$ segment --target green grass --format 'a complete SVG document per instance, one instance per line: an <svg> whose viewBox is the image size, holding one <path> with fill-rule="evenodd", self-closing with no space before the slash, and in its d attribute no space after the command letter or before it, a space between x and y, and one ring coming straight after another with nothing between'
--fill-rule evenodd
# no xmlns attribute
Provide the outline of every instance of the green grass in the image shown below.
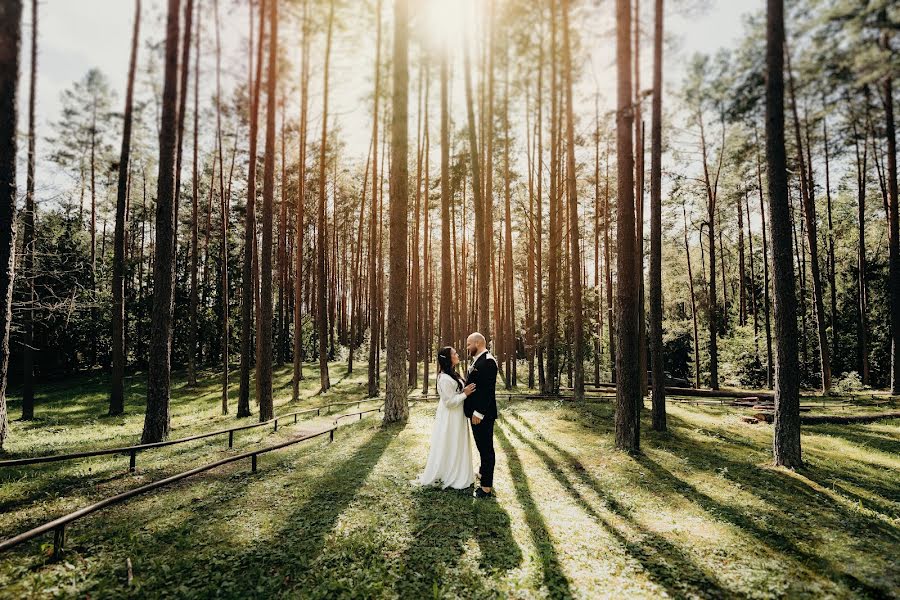
<svg viewBox="0 0 900 600"><path fill-rule="evenodd" d="M723 407L670 405L668 433L643 430L643 454L633 457L613 450L612 405L538 401L505 403L497 429L496 501L476 502L465 493L413 487L408 483L425 464L435 406L414 404L408 424L384 428L377 416L340 428L333 444L315 440L261 457L256 475L244 464L230 465L83 519L69 529L68 552L58 564L47 560L52 535L24 545L0 558L0 597L187 597L619 597L887 597L900 595L900 574L895 567L900 543L900 424L897 420L850 426L805 426L802 444L807 467L797 472L771 467L771 425L741 423L738 414ZM226 443L221 439L139 454L137 475L127 474L127 457L104 457L0 473L0 536L6 537L93 500L223 456ZM32 424L13 423L11 453L18 455L132 443L140 433L142 390L133 385L126 418L100 418L106 401L98 380L81 380L47 390L37 412L44 419ZM218 415L218 384L210 377L196 391L176 387L173 436L218 428L236 419ZM310 369L300 406L363 397L365 374L361 365L356 376L339 381L327 399L314 396L316 373ZM309 421L272 431L265 427L239 435L233 453L317 426ZM290 390L289 370L280 370L276 384L279 410L286 413ZM128 584L126 560L132 563L133 580Z"/></svg>

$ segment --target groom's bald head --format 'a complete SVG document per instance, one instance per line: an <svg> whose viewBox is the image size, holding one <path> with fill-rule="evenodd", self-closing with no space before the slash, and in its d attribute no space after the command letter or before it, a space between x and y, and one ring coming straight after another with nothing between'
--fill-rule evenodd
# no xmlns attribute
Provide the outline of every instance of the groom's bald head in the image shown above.
<svg viewBox="0 0 900 600"><path fill-rule="evenodd" d="M486 348L486 339L480 332L474 332L468 336L466 343L468 353L473 357Z"/></svg>

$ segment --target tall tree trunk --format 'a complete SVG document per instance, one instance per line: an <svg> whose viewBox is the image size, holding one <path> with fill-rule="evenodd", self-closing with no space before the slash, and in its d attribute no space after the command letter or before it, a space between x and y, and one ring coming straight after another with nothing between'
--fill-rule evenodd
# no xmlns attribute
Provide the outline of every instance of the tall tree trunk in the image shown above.
<svg viewBox="0 0 900 600"><path fill-rule="evenodd" d="M718 346L717 342L718 330L718 308L716 294L716 275L715 226L717 191L718 176L721 171L721 159L724 154L724 147L720 149L720 160L714 182L710 175L707 154L707 147L702 114L699 109L697 115L700 127L701 148L703 159L704 179L707 196L707 222L709 261L708 310L710 370L710 387L715 390L719 388L718 373Z"/></svg>
<svg viewBox="0 0 900 600"><path fill-rule="evenodd" d="M851 120L856 157L858 204L858 243L857 258L858 262L857 327L857 348L859 371L863 385L869 385L869 367L867 341L867 327L866 322L868 310L866 275L867 265L865 242L866 185L867 176L868 140L868 128L863 128L863 140L860 146L855 118Z"/></svg>
<svg viewBox="0 0 900 600"><path fill-rule="evenodd" d="M419 98L417 114L416 151L416 185L415 200L413 210L413 230L409 255L409 296L407 306L408 387L414 390L417 386L419 339L420 334L419 327L420 268L419 259L419 236L424 150L424 132L422 126L422 118L427 100L424 92L427 75L427 64L420 66L418 92Z"/></svg>
<svg viewBox="0 0 900 600"><path fill-rule="evenodd" d="M221 414L228 414L229 345L229 305L228 282L228 199L225 192L224 177L224 160L223 137L221 119L221 50L219 5L218 0L214 0L214 8L216 51L216 129L219 163L219 196L221 220L220 225L221 240L220 255L220 282L221 330L222 365ZM176 181L180 178L176 174Z"/></svg>
<svg viewBox="0 0 900 600"><path fill-rule="evenodd" d="M330 4L327 31L323 78L323 100L322 131L320 143L318 194L319 193L317 236L317 325L319 350L320 388L319 393L324 393L331 387L328 365L327 339L328 335L328 308L326 290L327 281L326 266L326 255L328 251L327 236L326 191L327 132L329 73L329 66L334 15L334 0Z"/></svg>
<svg viewBox="0 0 900 600"><path fill-rule="evenodd" d="M483 46L485 57L485 67L487 92L481 96L483 108L480 115L483 123L481 131L485 151L482 155L484 180L483 193L483 222L485 244L477 249L479 254L483 254L488 265L487 276L478 286L480 304L483 298L486 303L490 301L493 288L493 329L488 315L485 319L486 326L480 330L496 353L503 348L503 329L500 319L500 308L499 277L494 272L495 261L493 177L494 169L494 128L495 104L494 91L495 85L494 66L495 44L495 0L484 0L486 22L484 26L487 35ZM486 316L491 311L486 308ZM503 376L501 360L501 378Z"/></svg>
<svg viewBox="0 0 900 600"><path fill-rule="evenodd" d="M406 295L407 269L408 211L408 33L409 26L407 0L395 0L394 10L393 73L391 141L390 214L390 245L387 332L386 392L384 410L384 424L405 421L409 412L407 395L405 334L407 327Z"/></svg>
<svg viewBox="0 0 900 600"><path fill-rule="evenodd" d="M837 323L837 303L836 270L832 200L830 180L830 159L827 124L827 117L823 117L823 139L825 166L825 187L827 207L828 230L827 234L828 256L828 263L830 267L827 272L829 279L832 338L831 355L836 361L839 354L839 339Z"/></svg>
<svg viewBox="0 0 900 600"><path fill-rule="evenodd" d="M167 437L170 427L169 401L171 378L171 356L174 297L174 235L176 211L175 194L175 160L177 138L178 62L179 20L180 0L168 0L163 96L159 139L158 184L156 214L156 234L153 270L153 308L151 318L151 330L146 411L141 443L151 443L161 441Z"/></svg>
<svg viewBox="0 0 900 600"><path fill-rule="evenodd" d="M272 364L273 358L272 338L273 334L272 251L274 184L275 124L276 92L278 73L278 1L274 0L268 3L269 33L268 64L266 96L267 105L266 114L265 154L263 180L262 239L260 250L260 298L257 340L259 347L256 369L256 381L259 404L259 419L261 423L274 417ZM261 62L257 68L263 68Z"/></svg>
<svg viewBox="0 0 900 600"><path fill-rule="evenodd" d="M292 391L292 400L296 403L299 399L299 391L300 381L304 379L302 367L304 356L302 315L301 311L303 303L303 256L305 245L305 221L306 175L308 117L309 59L309 0L304 0L302 21L301 96L301 105L299 139L298 178L298 193L296 209L295 254L294 276L295 280L293 358Z"/></svg>
<svg viewBox="0 0 900 600"><path fill-rule="evenodd" d="M453 343L451 319L452 285L451 272L450 205L451 199L450 180L449 113L449 44L446 40L441 50L440 81L441 124L441 266L440 329L441 346L447 346Z"/></svg>
<svg viewBox="0 0 900 600"><path fill-rule="evenodd" d="M693 328L694 369L695 387L700 388L700 373L699 340L697 306L688 236L688 224L686 208L686 199L683 199L682 205L683 211L684 243L686 258L687 270L691 301L691 305Z"/></svg>
<svg viewBox="0 0 900 600"><path fill-rule="evenodd" d="M641 31L640 22L640 0L634 0L633 36L634 104L635 117L634 122L634 143L635 159L634 164L636 248L634 258L639 287L638 302L639 315L638 320L641 400L638 407L639 411L643 408L643 399L647 393L648 378L647 361L647 333L644 273L644 225L645 127L642 114L642 94L640 78L641 67L640 52Z"/></svg>
<svg viewBox="0 0 900 600"><path fill-rule="evenodd" d="M255 299L254 273L257 252L256 211L256 191L258 128L260 93L263 68L263 54L267 0L260 0L255 71L253 66L252 27L253 23L251 19L251 44L248 54L252 87L249 110L249 158L246 209L244 233L244 254L242 266L241 339L240 376L237 417L241 418L250 416L250 379L253 323ZM261 391L257 383L256 397L258 401ZM257 327L262 330L262 323L258 320Z"/></svg>
<svg viewBox="0 0 900 600"><path fill-rule="evenodd" d="M35 103L37 56L38 10L37 0L32 0L31 7L32 22L28 114L28 139L25 210L23 216L23 272L26 279L27 291L27 306L25 314L23 353L22 421L32 420L34 416L34 364L35 276L34 268L36 248L35 231L36 209L34 197L35 157ZM117 316L114 310L113 319Z"/></svg>
<svg viewBox="0 0 900 600"><path fill-rule="evenodd" d="M600 385L600 366L603 331L603 313L602 290L599 278L600 274L600 216L601 212L600 197L600 172L599 168L600 160L599 97L599 91L595 96L595 125L594 140L595 144L594 181L594 285L597 302L597 327L594 345L594 386Z"/></svg>
<svg viewBox="0 0 900 600"><path fill-rule="evenodd" d="M368 393L368 397L376 397L379 393L378 353L380 341L379 329L380 325L381 300L378 270L378 242L380 238L380 230L378 209L380 197L379 191L381 182L378 173L378 142L380 79L382 17L382 0L378 0L376 6L376 53L374 67L373 119L372 132L373 147L372 152L372 197L370 211L369 262L369 300L370 304L369 325Z"/></svg>
<svg viewBox="0 0 900 600"><path fill-rule="evenodd" d="M198 349L197 344L198 279L198 263L199 207L198 203L199 183L198 145L199 137L199 74L201 29L200 24L201 14L198 10L196 30L196 53L194 71L193 138L192 175L191 244L190 248L191 256L188 338L188 385L193 386L197 385L196 366Z"/></svg>
<svg viewBox="0 0 900 600"><path fill-rule="evenodd" d="M488 237L485 224L485 205L483 199L477 137L473 103L470 50L468 40L464 44L464 59L465 87L468 123L468 133L472 174L475 214L475 235L477 294L477 304L476 327L490 341L489 330L489 312L490 290L489 286L490 256L488 250Z"/></svg>
<svg viewBox="0 0 900 600"><path fill-rule="evenodd" d="M0 451L8 437L8 421L6 393L9 353L9 333L12 316L11 307L15 268L15 212L16 208L17 102L20 53L22 9L21 0L10 0L0 4Z"/></svg>
<svg viewBox="0 0 900 600"><path fill-rule="evenodd" d="M574 333L573 339L574 385L574 397L576 401L584 400L583 318L582 295L582 271L576 177L574 120L571 47L569 25L569 0L562 0L563 36L563 67L565 79L567 164L566 169L568 196L568 217L571 264L571 286Z"/></svg>
<svg viewBox="0 0 900 600"><path fill-rule="evenodd" d="M606 291L609 354L611 371L611 381L615 384L617 380L616 369L616 331L615 322L614 294L612 280L610 234L610 208L609 204L610 196L610 143L607 139L604 193L604 256Z"/></svg>
<svg viewBox="0 0 900 600"><path fill-rule="evenodd" d="M762 164L758 149L756 153L757 173L757 180L761 221L761 227L763 246L763 259L764 277L763 281L765 326L766 336L767 378L767 388L772 389L774 382L774 373L770 308L770 297L769 268L770 262L768 247L768 238L762 176ZM754 132L757 150L760 146L758 137L755 127Z"/></svg>
<svg viewBox="0 0 900 600"><path fill-rule="evenodd" d="M893 80L889 73L884 79L883 85L884 89L883 101L885 112L885 133L887 140L887 186L889 194L889 261L889 285L891 349L891 394L900 394L900 216L898 216L898 177L896 131L894 116L894 105L892 85ZM890 33L886 30L882 33L881 44L886 56L893 56L890 44Z"/></svg>
<svg viewBox="0 0 900 600"><path fill-rule="evenodd" d="M536 288L535 329L538 378L538 388L544 392L548 389L544 364L544 350L547 346L544 337L544 330L543 251L543 199L542 190L543 184L543 78L544 55L543 32L543 27L539 41L539 53L538 62L536 131L537 135L536 168L536 231ZM543 3L541 3L541 12L543 15Z"/></svg>
<svg viewBox="0 0 900 600"><path fill-rule="evenodd" d="M511 193L510 150L509 93L509 40L507 40L504 64L505 69L504 86L504 111L503 115L504 129L504 199L505 211L504 220L505 224L504 233L505 288L506 316L505 320L506 336L506 360L507 390L517 385L516 361L517 351L515 308L514 285L514 272L512 240Z"/></svg>
<svg viewBox="0 0 900 600"><path fill-rule="evenodd" d="M618 281L616 314L618 347L616 358L618 381L616 390L615 437L617 448L631 452L639 451L639 417L641 401L641 380L639 353L639 283L635 269L634 255L637 246L635 238L634 157L631 137L634 117L632 103L631 60L631 0L616 0L617 42L616 46L617 82L617 264Z"/></svg>
<svg viewBox="0 0 900 600"><path fill-rule="evenodd" d="M112 363L113 361L109 415L118 415L124 413L124 381L126 361L125 350L125 244L126 210L132 123L133 119L133 91L137 57L141 11L141 0L135 0L135 15L129 64L123 125L123 135L120 154L116 211L113 269L113 302ZM33 179L33 157L30 161L29 170ZM30 139L30 155L32 155L33 143ZM33 181L28 181L32 187L33 194ZM183 70L189 70L186 63ZM193 0L188 0L189 7ZM36 1L32 4L36 9ZM29 109L33 111L33 104Z"/></svg>
<svg viewBox="0 0 900 600"><path fill-rule="evenodd" d="M277 306L277 319L278 329L275 343L277 348L276 353L277 365L283 365L286 361L286 353L287 349L285 335L287 328L285 313L285 303L287 260L287 198L286 155L285 151L286 141L285 131L286 127L285 118L285 110L286 102L282 91L281 108L281 126L280 135L281 141L280 160L281 166L280 191L281 196L277 248L278 293Z"/></svg>
<svg viewBox="0 0 900 600"><path fill-rule="evenodd" d="M550 0L551 50L550 56L551 74L550 92L551 98L551 112L549 188L549 218L548 293L546 309L546 342L548 361L544 393L559 393L559 355L557 345L558 323L558 293L560 262L559 255L561 240L561 227L559 221L559 189L557 184L559 167L558 152L559 146L558 91L557 61L556 57L557 47L557 0Z"/></svg>
<svg viewBox="0 0 900 600"><path fill-rule="evenodd" d="M650 262L650 341L652 376L652 428L657 431L666 431L665 378L663 365L662 328L663 311L662 280L661 166L662 136L661 130L662 106L663 10L663 0L655 0L653 90L651 126L651 170L650 241L651 245Z"/></svg>
<svg viewBox="0 0 900 600"><path fill-rule="evenodd" d="M813 298L819 346L819 351L821 370L821 381L823 392L829 395L831 388L831 373L830 350L827 335L827 323L825 318L823 292L818 257L817 221L815 203L811 189L812 179L807 177L806 161L804 157L802 140L795 92L793 75L790 63L790 54L786 49L787 67L793 119L795 139L798 155L800 189L806 225L807 242L809 249L809 258L813 289Z"/></svg>
<svg viewBox="0 0 900 600"><path fill-rule="evenodd" d="M792 248L792 236L788 190L784 121L784 83L783 79L785 34L784 27L784 0L767 0L766 147L770 217L769 223L772 245L772 261L775 295L775 337L777 348L777 366L775 376L775 415L773 448L775 464L793 468L802 466L800 438L799 391L799 366L798 362L796 304Z"/></svg>
<svg viewBox="0 0 900 600"><path fill-rule="evenodd" d="M744 207L746 211L747 219L747 229L746 234L749 246L749 265L750 269L749 280L749 308L753 315L755 358L759 360L759 337L758 308L756 293L756 283L755 260L751 225L749 195L749 188L744 188Z"/></svg>
<svg viewBox="0 0 900 600"><path fill-rule="evenodd" d="M742 199L739 193L735 198L736 202L738 233L738 263L739 273L738 277L739 297L739 325L743 326L747 324L747 313L746 268L744 237L744 232L743 225L744 223Z"/></svg>

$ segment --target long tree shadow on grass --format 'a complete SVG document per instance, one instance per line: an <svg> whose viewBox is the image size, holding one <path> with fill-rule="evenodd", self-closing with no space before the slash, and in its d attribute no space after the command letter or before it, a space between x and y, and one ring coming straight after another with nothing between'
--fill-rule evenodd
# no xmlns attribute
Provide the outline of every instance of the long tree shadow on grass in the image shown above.
<svg viewBox="0 0 900 600"><path fill-rule="evenodd" d="M564 469L562 464L523 434L507 419L504 426L541 459L551 474L589 516L612 536L633 559L638 562L647 575L674 597L696 596L733 597L738 594L722 587L713 574L708 573L683 550L660 535L650 531L638 523L613 495L587 473L581 463L565 450L541 436L541 442L566 459L568 469ZM640 541L632 541L614 524L602 516L579 490L567 474L567 470L577 474L580 481L595 492L608 508L637 532ZM534 435L539 435L529 423L517 415L511 414Z"/></svg>
<svg viewBox="0 0 900 600"><path fill-rule="evenodd" d="M543 575L543 583L552 598L573 598L569 580L563 571L555 548L545 521L531 493L528 478L517 452L501 428L497 427L495 431L496 438L502 450L506 456L516 496L523 509L532 540L537 550L541 563Z"/></svg>
<svg viewBox="0 0 900 600"><path fill-rule="evenodd" d="M439 489L428 486L413 490L414 505L410 520L410 530L413 540L404 553L404 571L396 586L396 590L400 597L423 597L431 595L490 596L492 591L486 584L491 576L517 567L522 561L521 550L513 538L509 516L499 503L491 501L476 501L471 496L471 488L463 490ZM468 570L459 564L467 543L473 537L480 550L479 570Z"/></svg>
<svg viewBox="0 0 900 600"><path fill-rule="evenodd" d="M238 574L246 570L262 569L266 576L262 579L242 578L237 581L230 581L232 591L238 596L268 596L290 594L290 590L307 595L326 597L344 595L355 589L353 581L331 577L332 570L327 562L335 558L321 556L327 540L341 514L351 503L390 444L402 430L402 426L381 427L347 459L334 466L326 475L312 482L296 481L296 485L313 486L314 491L302 504L291 511L276 534L254 544L239 554L228 557L228 565ZM378 548L369 548L370 554L364 559L376 570L383 559ZM208 590L215 591L215 583L211 582ZM363 563L353 565L358 569L364 568Z"/></svg>
<svg viewBox="0 0 900 600"><path fill-rule="evenodd" d="M803 428L803 433L810 433L837 438L858 446L882 452L891 456L900 456L900 439L891 437L885 434L862 429L857 425L830 425L807 426Z"/></svg>
<svg viewBox="0 0 900 600"><path fill-rule="evenodd" d="M654 480L698 505L710 514L735 526L764 545L793 559L847 589L874 597L883 597L889 593L877 584L862 580L867 575L851 573L847 564L829 559L821 554L804 550L797 541L814 548L819 542L813 530L824 529L842 532L860 558L882 549L886 557L899 541L897 531L879 521L846 509L797 478L775 469L762 469L758 465L730 459L728 449L719 445L715 447L701 439L684 437L682 430L691 426L677 417L669 415L671 430L666 444L668 449L683 457L689 456L692 469L719 473L777 509L769 513L769 526L763 526L749 510L718 501L677 476L647 454L637 457L636 461L649 471ZM816 513L816 522L800 524L791 519L799 506ZM790 532L793 540L782 532Z"/></svg>

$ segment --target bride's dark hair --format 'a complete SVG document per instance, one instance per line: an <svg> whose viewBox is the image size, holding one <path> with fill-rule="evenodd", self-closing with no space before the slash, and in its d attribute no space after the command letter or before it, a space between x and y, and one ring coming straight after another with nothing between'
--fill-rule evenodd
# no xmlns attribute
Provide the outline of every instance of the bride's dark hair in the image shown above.
<svg viewBox="0 0 900 600"><path fill-rule="evenodd" d="M463 380L456 370L452 365L452 353L454 352L454 348L450 346L447 346L440 349L437 355L438 369L439 367L441 373L445 373L451 376L457 383L458 391L462 391L464 383Z"/></svg>

